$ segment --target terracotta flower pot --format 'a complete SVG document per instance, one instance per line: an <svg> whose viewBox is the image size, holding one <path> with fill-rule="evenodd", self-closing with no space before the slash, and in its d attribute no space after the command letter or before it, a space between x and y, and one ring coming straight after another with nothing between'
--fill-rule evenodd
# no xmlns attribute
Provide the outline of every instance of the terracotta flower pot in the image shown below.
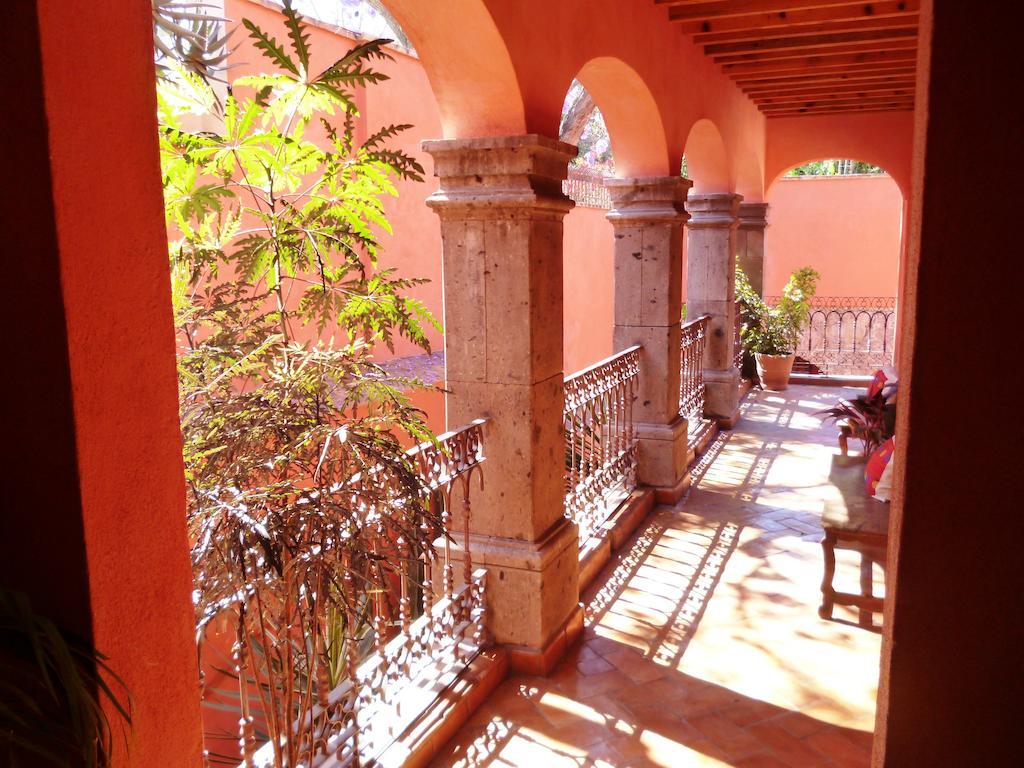
<svg viewBox="0 0 1024 768"><path fill-rule="evenodd" d="M771 355L759 353L755 353L755 357L758 375L764 388L775 391L781 391L786 390L795 359L795 354L783 355Z"/></svg>

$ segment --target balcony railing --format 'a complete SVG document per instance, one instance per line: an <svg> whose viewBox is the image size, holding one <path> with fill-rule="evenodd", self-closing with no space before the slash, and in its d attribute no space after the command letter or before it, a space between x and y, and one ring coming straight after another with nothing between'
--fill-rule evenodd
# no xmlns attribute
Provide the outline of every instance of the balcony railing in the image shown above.
<svg viewBox="0 0 1024 768"><path fill-rule="evenodd" d="M564 408L566 479L565 514L578 525L581 544L587 540L636 486L636 439L633 418L633 402L637 396L640 353L641 346L634 346L565 379L565 404Z"/></svg>
<svg viewBox="0 0 1024 768"><path fill-rule="evenodd" d="M604 177L601 173L578 167L571 167L568 171L568 177L562 184L564 194L580 206L607 210L611 208L611 199L608 191L604 184Z"/></svg>
<svg viewBox="0 0 1024 768"><path fill-rule="evenodd" d="M839 375L869 375L879 368L892 363L895 343L896 317L896 299L892 297L813 297L808 325L795 353L805 361L803 368L806 372ZM779 297L771 297L766 300L771 304L777 303Z"/></svg>
<svg viewBox="0 0 1024 768"><path fill-rule="evenodd" d="M353 767L369 764L426 710L486 644L485 611L486 569L474 570L468 546L471 511L470 490L484 460L482 419L438 437L438 444L424 443L408 452L429 494L428 502L442 521L436 544L436 561L424 557L416 574L403 571L394 586L398 617L385 606L385 596L375 595L367 599L374 618L368 624L365 637L345 643L344 680L318 701L294 726L303 766ZM241 764L247 768L274 764L274 745L268 742ZM457 577L450 536L460 530L464 546L460 573ZM382 525L382 542L395 545L402 560L410 556L400 536L394 542ZM358 621L350 615L349 627Z"/></svg>
<svg viewBox="0 0 1024 768"><path fill-rule="evenodd" d="M705 315L686 323L682 327L680 349L680 414L692 422L703 418L705 398L705 389L703 373L703 361L710 315Z"/></svg>

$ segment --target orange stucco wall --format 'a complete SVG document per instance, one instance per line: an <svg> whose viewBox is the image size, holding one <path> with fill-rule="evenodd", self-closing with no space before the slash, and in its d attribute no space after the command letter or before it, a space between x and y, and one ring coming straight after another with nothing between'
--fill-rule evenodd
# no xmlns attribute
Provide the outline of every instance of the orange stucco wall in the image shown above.
<svg viewBox="0 0 1024 768"><path fill-rule="evenodd" d="M895 297L897 293L903 202L899 187L890 176L865 176L839 177L800 177L779 179L769 190L764 275L764 295L779 296L792 270L810 265L822 273L817 292L822 296L872 296Z"/></svg>
<svg viewBox="0 0 1024 768"><path fill-rule="evenodd" d="M564 278L563 333L564 369L566 373L575 372L612 354L612 326L614 293L613 248L614 241L612 227L603 209L575 207L564 220L563 274Z"/></svg>

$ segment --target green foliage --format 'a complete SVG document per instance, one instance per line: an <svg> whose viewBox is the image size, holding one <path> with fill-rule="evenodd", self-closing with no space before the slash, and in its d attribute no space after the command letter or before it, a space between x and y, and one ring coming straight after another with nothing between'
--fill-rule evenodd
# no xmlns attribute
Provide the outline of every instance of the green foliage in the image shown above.
<svg viewBox="0 0 1024 768"><path fill-rule="evenodd" d="M887 404L885 396L880 392L872 397L861 395L849 401L842 400L834 406L817 413L826 419L843 423L849 427L852 436L861 440L864 446L864 454L868 456L895 433L895 404Z"/></svg>
<svg viewBox="0 0 1024 768"><path fill-rule="evenodd" d="M810 162L792 169L785 176L820 176L853 175L862 174L879 175L887 173L881 167L864 162L851 160L840 160L832 159Z"/></svg>
<svg viewBox="0 0 1024 768"><path fill-rule="evenodd" d="M115 693L110 684L123 688L123 683L109 667L105 657L84 640L59 628L49 619L35 612L26 595L0 587L0 758L6 766L83 766L87 768L101 768L110 764L115 734L104 705L117 714L122 727L131 725L131 705L129 696Z"/></svg>
<svg viewBox="0 0 1024 768"><path fill-rule="evenodd" d="M200 649L208 627L229 628L234 637L233 665L242 704L240 738L245 759L250 758L259 735L271 741L276 767L306 764L290 726L308 705L323 701L343 670L339 663L366 633L368 594L386 604L395 574L433 556L432 542L440 530L439 515L425 507L425 490L402 444L434 438L398 386L419 383L390 381L374 361L374 350L403 336L428 351L427 327L438 325L425 306L407 293L423 280L401 277L380 262L380 234L390 232L383 199L397 194L396 179L422 181L423 167L388 142L410 126L388 124L357 143L353 90L387 79L373 64L388 57L383 39L361 43L321 72L312 72L309 35L302 17L285 2L283 31L275 34L246 19L242 24L270 71L236 79L222 101L204 79L179 64L159 87L160 139L175 315L178 330L181 419Z"/></svg>
<svg viewBox="0 0 1024 768"><path fill-rule="evenodd" d="M753 288L741 268L736 267L736 297L740 305L741 323L741 338L745 347L749 352L773 355L785 355L793 353L807 324L811 306L810 302L816 291L816 284L821 275L809 267L798 269L791 276L784 289L779 304L775 307L769 307Z"/></svg>

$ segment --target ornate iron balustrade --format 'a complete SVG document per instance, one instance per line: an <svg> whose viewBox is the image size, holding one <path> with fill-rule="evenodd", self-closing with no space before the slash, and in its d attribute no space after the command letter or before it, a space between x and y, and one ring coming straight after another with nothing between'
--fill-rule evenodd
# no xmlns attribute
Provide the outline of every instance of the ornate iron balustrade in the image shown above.
<svg viewBox="0 0 1024 768"><path fill-rule="evenodd" d="M353 768L372 763L378 754L404 732L487 644L485 617L486 569L474 569L468 545L471 512L470 491L475 473L482 486L483 420L478 420L465 427L439 436L437 444L424 443L407 452L424 484L432 510L441 512L442 527L436 544L437 564L426 557L422 561L422 579L403 571L395 587L398 598L397 623L391 618L380 594L368 598L375 618L361 642L345 642L345 679L296 722L295 730L303 753L311 756L309 767ZM460 585L456 586L456 568L452 555L451 533L461 528L463 545ZM266 743L242 767L273 765L273 745ZM406 546L400 537L394 543L401 558L410 557ZM361 657L359 646L370 640L372 652ZM381 537L389 536L382 523ZM441 581L434 583L439 569Z"/></svg>
<svg viewBox="0 0 1024 768"><path fill-rule="evenodd" d="M710 315L706 314L682 325L680 348L680 414L691 421L697 421L703 417L705 398L705 389L703 373L703 361Z"/></svg>
<svg viewBox="0 0 1024 768"><path fill-rule="evenodd" d="M568 171L568 177L562 184L564 194L580 206L603 209L611 209L611 199L608 191L604 185L604 176L599 173L578 167L571 167Z"/></svg>
<svg viewBox="0 0 1024 768"><path fill-rule="evenodd" d="M879 368L892 363L895 343L896 317L896 299L892 297L815 297L812 301L809 323L796 350L796 354L807 362L802 367L806 372L839 375L869 375ZM768 297L768 303L776 304L779 297Z"/></svg>
<svg viewBox="0 0 1024 768"><path fill-rule="evenodd" d="M636 487L636 438L633 420L633 402L637 396L640 346L634 346L566 378L564 415L566 448L566 481L565 514L579 526L581 544L593 535L621 500Z"/></svg>

